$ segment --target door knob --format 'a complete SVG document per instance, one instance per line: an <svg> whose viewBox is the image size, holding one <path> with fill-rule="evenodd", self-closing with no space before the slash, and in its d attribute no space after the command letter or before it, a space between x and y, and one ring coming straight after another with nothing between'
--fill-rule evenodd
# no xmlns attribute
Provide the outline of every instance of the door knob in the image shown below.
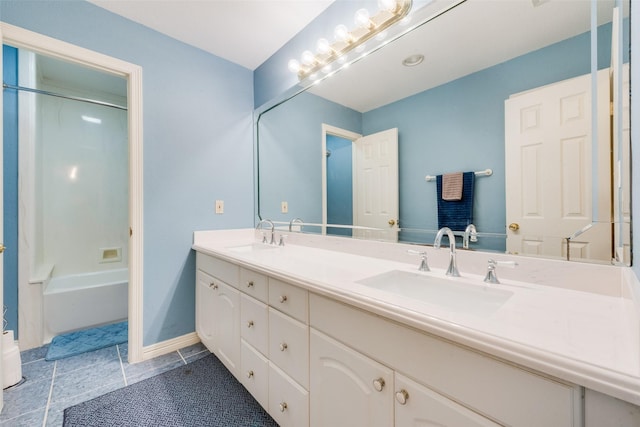
<svg viewBox="0 0 640 427"><path fill-rule="evenodd" d="M391 226L395 225L395 220L391 219L388 221L389 226L390 225Z"/></svg>
<svg viewBox="0 0 640 427"><path fill-rule="evenodd" d="M515 232L519 230L519 224L517 223L510 223L508 227L511 231Z"/></svg>
<svg viewBox="0 0 640 427"><path fill-rule="evenodd" d="M5 251L6 247L2 244L0 244L0 253L3 253Z"/></svg>

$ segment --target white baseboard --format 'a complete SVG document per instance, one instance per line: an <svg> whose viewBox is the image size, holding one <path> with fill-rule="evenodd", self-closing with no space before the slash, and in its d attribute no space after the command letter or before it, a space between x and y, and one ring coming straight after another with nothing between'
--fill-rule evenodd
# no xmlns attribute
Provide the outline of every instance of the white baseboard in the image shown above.
<svg viewBox="0 0 640 427"><path fill-rule="evenodd" d="M143 348L142 351L142 360L148 360L180 349L200 342L200 340L195 331L193 332L179 337L157 343Z"/></svg>

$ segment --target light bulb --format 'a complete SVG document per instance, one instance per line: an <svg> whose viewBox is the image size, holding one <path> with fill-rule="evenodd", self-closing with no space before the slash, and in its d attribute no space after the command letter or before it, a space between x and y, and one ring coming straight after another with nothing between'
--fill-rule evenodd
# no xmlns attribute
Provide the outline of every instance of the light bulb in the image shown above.
<svg viewBox="0 0 640 427"><path fill-rule="evenodd" d="M393 12L397 10L398 4L397 0L378 0L378 8L381 10L388 10L386 11Z"/></svg>
<svg viewBox="0 0 640 427"><path fill-rule="evenodd" d="M296 73L298 73L300 70L300 62L295 59L291 59L288 63L288 68L291 72Z"/></svg>
<svg viewBox="0 0 640 427"><path fill-rule="evenodd" d="M332 66L331 64L327 64L320 70L325 74L329 74L332 70Z"/></svg>
<svg viewBox="0 0 640 427"><path fill-rule="evenodd" d="M346 42L350 42L350 36L348 28L344 25L341 24L336 27L334 31L334 36L337 41Z"/></svg>
<svg viewBox="0 0 640 427"><path fill-rule="evenodd" d="M327 39L323 38L322 38L318 40L317 45L317 52L320 54L326 54L331 53L332 49Z"/></svg>
<svg viewBox="0 0 640 427"><path fill-rule="evenodd" d="M358 10L355 15L355 23L358 27L369 28L372 26L372 22L369 20L370 16L368 10L363 8Z"/></svg>
<svg viewBox="0 0 640 427"><path fill-rule="evenodd" d="M302 53L302 63L306 65L313 65L316 61L314 54L311 51L307 50Z"/></svg>

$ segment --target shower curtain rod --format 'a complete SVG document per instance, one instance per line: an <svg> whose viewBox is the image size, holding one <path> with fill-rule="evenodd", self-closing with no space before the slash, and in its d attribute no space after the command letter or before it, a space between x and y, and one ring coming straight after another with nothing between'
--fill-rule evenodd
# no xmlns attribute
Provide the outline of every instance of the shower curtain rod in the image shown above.
<svg viewBox="0 0 640 427"><path fill-rule="evenodd" d="M10 85L3 82L3 88L29 92L51 96L72 100L89 103L95 104L107 107L114 108L126 111L128 107L124 107L119 105L97 100L92 99L61 94L38 89L31 88L20 86Z"/></svg>

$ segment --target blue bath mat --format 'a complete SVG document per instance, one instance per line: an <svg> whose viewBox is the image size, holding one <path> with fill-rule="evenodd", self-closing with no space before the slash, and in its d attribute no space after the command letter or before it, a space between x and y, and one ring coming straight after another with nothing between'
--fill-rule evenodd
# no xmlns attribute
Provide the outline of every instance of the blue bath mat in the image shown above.
<svg viewBox="0 0 640 427"><path fill-rule="evenodd" d="M124 343L128 341L128 321L123 322L64 334L54 337L48 349L45 361L53 361L104 348L114 345Z"/></svg>

